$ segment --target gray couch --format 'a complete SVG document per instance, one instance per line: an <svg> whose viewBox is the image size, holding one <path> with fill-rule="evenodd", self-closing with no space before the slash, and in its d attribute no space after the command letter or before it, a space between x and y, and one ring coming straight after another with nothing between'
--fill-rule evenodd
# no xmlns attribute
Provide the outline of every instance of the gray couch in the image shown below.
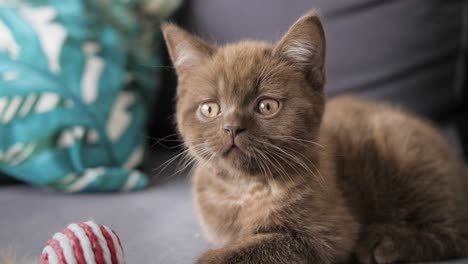
<svg viewBox="0 0 468 264"><path fill-rule="evenodd" d="M347 92L373 100L387 101L404 107L434 121L447 131L455 147L463 151L463 144L467 138L463 127L468 119L466 108L466 42L468 34L468 2L463 0L393 0L352 0L348 1L308 0L285 1L281 0L195 0L188 3L180 13L178 21L194 32L220 43L246 38L252 38L270 41L277 39L297 17L312 7L318 8L324 19L328 38L328 81L327 90L329 97ZM114 228L122 239L128 263L192 263L198 254L210 247L201 236L193 213L188 172L173 177L174 167L162 172L153 171L154 178L152 186L143 192L123 194L93 194L77 195L59 194L20 185L10 185L0 186L0 248L14 246L20 255L38 256L48 238L71 222L91 219ZM174 91L174 73L164 71L164 88L153 115L155 119L150 126L150 133L155 137L160 138L173 132L171 122L171 101ZM150 171L170 156L171 152L156 150L153 158L146 166ZM468 263L468 260L458 260L450 263Z"/></svg>

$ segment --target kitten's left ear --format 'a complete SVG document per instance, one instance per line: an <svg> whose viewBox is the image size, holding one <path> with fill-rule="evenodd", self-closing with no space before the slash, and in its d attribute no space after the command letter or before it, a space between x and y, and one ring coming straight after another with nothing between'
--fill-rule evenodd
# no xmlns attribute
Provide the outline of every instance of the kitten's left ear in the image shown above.
<svg viewBox="0 0 468 264"><path fill-rule="evenodd" d="M215 47L212 46L195 36L175 25L170 23L164 23L162 26L163 35L169 52L170 57L176 69L179 78L187 72L203 63L206 59L212 56L215 51Z"/></svg>
<svg viewBox="0 0 468 264"><path fill-rule="evenodd" d="M325 36L322 24L316 11L314 9L299 19L290 27L288 31L278 43L274 49L274 54L288 61L302 71L315 82L323 86L325 79Z"/></svg>

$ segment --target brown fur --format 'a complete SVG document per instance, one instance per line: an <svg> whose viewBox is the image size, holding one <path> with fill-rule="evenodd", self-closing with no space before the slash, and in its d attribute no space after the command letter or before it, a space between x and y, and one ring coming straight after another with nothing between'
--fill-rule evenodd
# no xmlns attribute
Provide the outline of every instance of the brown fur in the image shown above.
<svg viewBox="0 0 468 264"><path fill-rule="evenodd" d="M220 248L205 252L197 263L337 263L350 261L354 254L361 263L389 263L399 261L416 261L437 260L468 255L466 181L464 164L455 154L439 132L427 123L393 107L369 103L346 97L332 99L326 105L323 90L325 79L324 61L325 55L325 39L319 17L312 11L298 20L276 45L250 41L218 47L212 46L169 23L163 26L164 35L179 78L177 98L177 125L189 153L197 162L193 180L196 207L201 225L207 237ZM281 108L275 116L266 118L253 111L260 96L268 96L281 101ZM199 117L199 104L207 100L215 100L221 107L222 113L211 121ZM245 130L233 139L222 128L226 125L236 125ZM233 141L239 149L230 149Z"/></svg>

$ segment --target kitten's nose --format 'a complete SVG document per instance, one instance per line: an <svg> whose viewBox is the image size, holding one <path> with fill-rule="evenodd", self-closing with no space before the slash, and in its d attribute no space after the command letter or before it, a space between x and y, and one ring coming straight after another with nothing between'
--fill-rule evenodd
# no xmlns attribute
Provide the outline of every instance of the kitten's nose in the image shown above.
<svg viewBox="0 0 468 264"><path fill-rule="evenodd" d="M240 126L225 125L224 127L224 131L229 134L234 138L240 133L245 130L245 129L238 127Z"/></svg>

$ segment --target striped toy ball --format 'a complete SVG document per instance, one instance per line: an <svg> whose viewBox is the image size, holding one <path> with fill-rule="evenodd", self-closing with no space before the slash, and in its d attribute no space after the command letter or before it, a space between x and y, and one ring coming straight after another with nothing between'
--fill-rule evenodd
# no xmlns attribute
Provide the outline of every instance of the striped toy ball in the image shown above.
<svg viewBox="0 0 468 264"><path fill-rule="evenodd" d="M47 244L42 253L41 260L41 264L125 264L124 254L122 246L119 238L115 232L106 226L98 224L92 221L88 221L83 223L75 223L71 224L61 232L55 234L52 238L47 241Z"/></svg>

